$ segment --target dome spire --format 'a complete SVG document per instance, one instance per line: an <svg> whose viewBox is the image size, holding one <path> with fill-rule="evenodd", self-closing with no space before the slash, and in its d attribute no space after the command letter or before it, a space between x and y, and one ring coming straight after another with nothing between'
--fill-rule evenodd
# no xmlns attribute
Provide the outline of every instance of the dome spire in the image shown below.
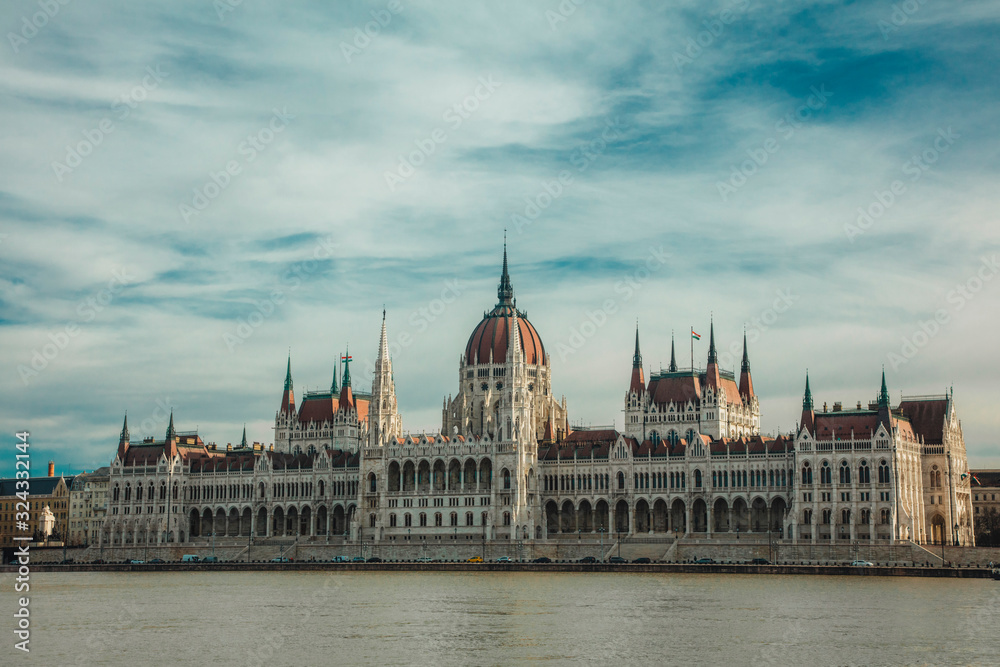
<svg viewBox="0 0 1000 667"><path fill-rule="evenodd" d="M508 306L513 304L513 290L508 271L507 249L506 238L506 229L504 233L503 260L502 271L500 282L498 288L498 306Z"/></svg>

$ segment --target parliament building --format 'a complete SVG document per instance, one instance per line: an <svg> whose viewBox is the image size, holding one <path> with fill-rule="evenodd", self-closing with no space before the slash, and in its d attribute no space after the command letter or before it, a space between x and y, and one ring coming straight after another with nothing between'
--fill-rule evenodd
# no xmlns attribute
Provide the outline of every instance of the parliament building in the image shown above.
<svg viewBox="0 0 1000 667"><path fill-rule="evenodd" d="M203 542L213 538L283 538L324 543L412 544L416 541L444 546L463 541L515 541L519 544L567 539L642 536L723 538L764 532L774 539L819 544L847 542L973 545L970 480L963 437L952 394L906 398L892 406L884 374L876 399L865 405L816 409L808 376L797 432L774 437L763 434L745 338L740 374L720 367L712 324L706 368L679 368L672 350L670 366L646 377L637 331L631 369L623 369L624 430L571 428L566 399L553 395L553 368L539 333L515 302L505 247L496 304L475 327L459 360L457 392L443 402L440 433L408 433L398 410L384 311L370 392L353 388L347 354L328 391L308 392L296 402L290 358L274 423L274 445L243 442L221 449L192 432L176 431L172 414L164 439L131 441L126 417L110 472L108 507L99 541L106 546Z"/></svg>

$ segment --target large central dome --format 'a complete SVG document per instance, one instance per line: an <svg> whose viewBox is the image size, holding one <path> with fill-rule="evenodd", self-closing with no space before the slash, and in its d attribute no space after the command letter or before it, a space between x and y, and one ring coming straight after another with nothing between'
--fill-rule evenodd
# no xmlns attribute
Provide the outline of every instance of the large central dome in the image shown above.
<svg viewBox="0 0 1000 667"><path fill-rule="evenodd" d="M492 352L492 363L502 363L506 360L510 333L509 323L516 313L522 350L527 364L543 364L545 359L544 348L538 333L522 312L517 310L508 273L506 249L506 244L504 250L502 275L498 289L498 303L493 310L484 314L484 318L474 330L468 341L465 354L465 363L470 365L491 363Z"/></svg>

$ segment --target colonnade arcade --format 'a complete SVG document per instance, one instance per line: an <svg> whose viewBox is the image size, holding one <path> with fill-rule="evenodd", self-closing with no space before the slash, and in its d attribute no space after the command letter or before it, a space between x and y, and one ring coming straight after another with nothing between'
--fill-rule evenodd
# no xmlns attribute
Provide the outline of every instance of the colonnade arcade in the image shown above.
<svg viewBox="0 0 1000 667"><path fill-rule="evenodd" d="M188 514L189 532L191 539L206 539L212 537L249 537L252 532L255 537L288 537L345 536L349 534L350 521L356 508L354 503L336 503L330 508L326 505L298 504L276 505L269 507L259 507L255 510L248 506L223 508L224 507L191 509Z"/></svg>
<svg viewBox="0 0 1000 667"><path fill-rule="evenodd" d="M739 496L731 500L726 497L685 499L679 498L668 499L663 497L609 500L602 498L594 500L584 499L577 502L550 500L545 503L545 518L548 537L560 534L582 534L606 532L633 534L671 534L682 535L693 533L773 533L782 534L784 518L788 507L786 499L780 496L767 500L760 495L749 499Z"/></svg>
<svg viewBox="0 0 1000 667"><path fill-rule="evenodd" d="M452 493L488 491L492 489L493 473L492 461L488 458L483 458L478 463L470 457L463 462L454 457L446 464L445 460L439 458L433 461L422 459L418 461L408 460L401 462L394 460L388 464L387 490L391 493L429 493L433 492ZM367 492L372 493L376 491L374 474L369 474Z"/></svg>

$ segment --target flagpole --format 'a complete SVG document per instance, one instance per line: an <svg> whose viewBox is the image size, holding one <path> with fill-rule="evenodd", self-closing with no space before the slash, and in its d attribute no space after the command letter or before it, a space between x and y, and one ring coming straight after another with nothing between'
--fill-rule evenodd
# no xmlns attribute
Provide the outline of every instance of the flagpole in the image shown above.
<svg viewBox="0 0 1000 667"><path fill-rule="evenodd" d="M693 355L693 343L694 337L693 326L692 324L689 339L690 337L691 355L691 367L692 371L694 370Z"/></svg>

